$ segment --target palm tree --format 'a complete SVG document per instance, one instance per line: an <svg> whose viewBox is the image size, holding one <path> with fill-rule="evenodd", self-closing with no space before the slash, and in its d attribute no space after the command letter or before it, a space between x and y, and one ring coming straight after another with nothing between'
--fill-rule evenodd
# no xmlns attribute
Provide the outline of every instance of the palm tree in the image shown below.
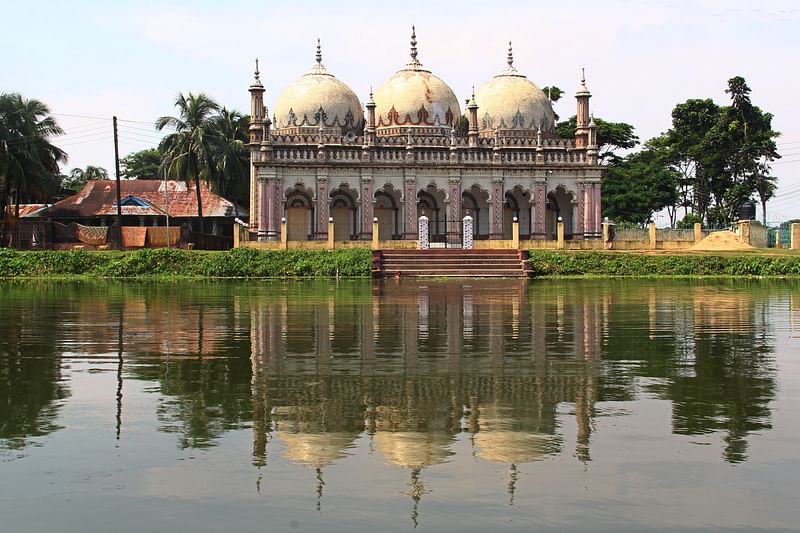
<svg viewBox="0 0 800 533"><path fill-rule="evenodd" d="M212 126L216 141L213 157L216 167L217 182L215 183L217 191L223 196L233 200L235 205L245 194L249 172L249 152L247 148L249 123L249 117L235 110L229 110L223 107L217 116L212 119Z"/></svg>
<svg viewBox="0 0 800 533"><path fill-rule="evenodd" d="M216 170L213 158L214 149L217 139L213 131L212 117L221 108L214 100L202 93L195 95L189 92L187 96L179 93L175 103L179 117L161 116L155 124L156 129L160 131L167 127L175 132L164 138L160 147L164 155L161 170L176 178L187 182L191 181L195 183L201 232L204 232L200 181L215 182Z"/></svg>
<svg viewBox="0 0 800 533"><path fill-rule="evenodd" d="M77 168L73 168L70 172L69 176L62 181L62 185L65 189L78 190L82 188L87 181L96 180L103 180L108 179L108 173L106 169L102 167L90 165L87 165L85 169Z"/></svg>
<svg viewBox="0 0 800 533"><path fill-rule="evenodd" d="M13 190L16 204L16 213L18 217L20 198L23 194L31 198L47 199L52 193L60 163L66 162L67 157L65 152L50 143L50 138L63 133L45 104L38 100L23 98L19 93L1 93L0 98L0 180L3 184L3 192L0 198L0 206L5 214L8 199Z"/></svg>

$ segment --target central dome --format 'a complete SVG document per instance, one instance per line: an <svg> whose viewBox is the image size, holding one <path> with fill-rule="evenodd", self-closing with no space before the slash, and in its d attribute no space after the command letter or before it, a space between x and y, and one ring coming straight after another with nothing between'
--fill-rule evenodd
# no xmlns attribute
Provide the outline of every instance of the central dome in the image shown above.
<svg viewBox="0 0 800 533"><path fill-rule="evenodd" d="M540 127L545 132L553 132L555 125L555 117L550 100L542 90L524 76L520 74L513 65L513 57L511 43L509 42L507 69L486 83L475 92L475 102L478 106L478 124L480 133L492 133L495 129L504 130L527 130L531 133L536 133Z"/></svg>
<svg viewBox="0 0 800 533"><path fill-rule="evenodd" d="M320 126L324 127L327 133L347 134L352 133L358 135L362 134L364 123L363 109L358 98L352 89L329 73L322 64L319 40L317 46L316 63L310 72L306 74L285 89L276 101L273 122L278 133L287 134L307 133L316 134Z"/></svg>
<svg viewBox="0 0 800 533"><path fill-rule="evenodd" d="M461 114L458 100L450 87L442 80L424 68L417 59L416 36L412 26L411 55L412 61L393 75L374 91L377 133L381 135L405 135L408 129L412 128L422 134L436 134L449 135L451 128L455 125Z"/></svg>

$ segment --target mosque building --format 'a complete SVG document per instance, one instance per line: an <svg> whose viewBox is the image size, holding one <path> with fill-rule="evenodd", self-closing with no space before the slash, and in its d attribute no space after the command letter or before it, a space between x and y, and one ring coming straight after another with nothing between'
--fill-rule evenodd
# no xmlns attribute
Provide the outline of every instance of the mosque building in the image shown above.
<svg viewBox="0 0 800 533"><path fill-rule="evenodd" d="M561 138L556 134L554 113L549 96L515 68L510 42L505 69L473 92L462 111L458 98L447 83L423 66L418 56L416 34L412 27L410 61L373 91L363 107L354 91L324 68L319 42L314 66L276 99L271 117L264 103L265 90L257 65L251 88L250 150L251 164L249 240L280 240L284 218L287 241L328 240L329 219L334 222L335 241L372 240L373 220L378 220L379 240L418 240L418 218L424 215L430 220L430 241L456 230L465 215L473 217L473 239L511 239L512 221L517 217L521 239L554 239L559 218L563 222L567 239L594 239L600 236L602 166L598 162L597 130L589 110L590 93L583 78L577 92L577 127L573 138Z"/></svg>

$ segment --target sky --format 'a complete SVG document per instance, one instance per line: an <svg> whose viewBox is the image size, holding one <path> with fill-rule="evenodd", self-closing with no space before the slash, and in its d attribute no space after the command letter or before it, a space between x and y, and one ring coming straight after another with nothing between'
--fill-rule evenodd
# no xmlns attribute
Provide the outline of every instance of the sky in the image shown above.
<svg viewBox="0 0 800 533"><path fill-rule="evenodd" d="M581 68L585 68L594 114L607 120L632 123L643 141L669 129L673 106L690 98L710 98L727 105L726 80L742 75L752 89L752 103L774 115L773 128L781 133L777 146L783 158L773 164L773 174L779 177L777 195L766 207L770 222L800 217L800 120L796 94L800 81L797 59L800 55L800 4L793 0L673 0L575 0L568 2L529 0L440 2L412 0L391 3L355 1L160 1L43 1L33 4L14 2L2 8L6 22L0 35L0 92L14 92L46 102L66 133L55 142L70 154L66 170L98 164L113 174L114 156L111 117L117 115L120 126L120 156L156 145L161 136L152 126L158 116L175 114L174 101L179 92L204 92L226 107L249 113L249 85L253 78L254 60L258 56L270 114L279 93L313 65L317 37L321 39L325 67L365 101L370 91L409 61L410 25L416 25L420 62L449 84L462 102L476 88L504 69L508 40L513 42L516 68L539 86L556 85L568 92L554 108L562 118L573 115Z"/></svg>

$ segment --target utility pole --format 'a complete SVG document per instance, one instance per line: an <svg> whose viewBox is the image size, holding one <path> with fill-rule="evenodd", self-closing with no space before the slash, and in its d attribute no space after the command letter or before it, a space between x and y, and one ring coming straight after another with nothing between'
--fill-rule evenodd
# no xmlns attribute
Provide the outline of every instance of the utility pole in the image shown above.
<svg viewBox="0 0 800 533"><path fill-rule="evenodd" d="M117 116L113 116L113 127L114 141L115 161L116 183L117 220L116 221L118 244L118 248L122 249L123 245L122 240L122 219L121 196L120 173L118 137Z"/></svg>

